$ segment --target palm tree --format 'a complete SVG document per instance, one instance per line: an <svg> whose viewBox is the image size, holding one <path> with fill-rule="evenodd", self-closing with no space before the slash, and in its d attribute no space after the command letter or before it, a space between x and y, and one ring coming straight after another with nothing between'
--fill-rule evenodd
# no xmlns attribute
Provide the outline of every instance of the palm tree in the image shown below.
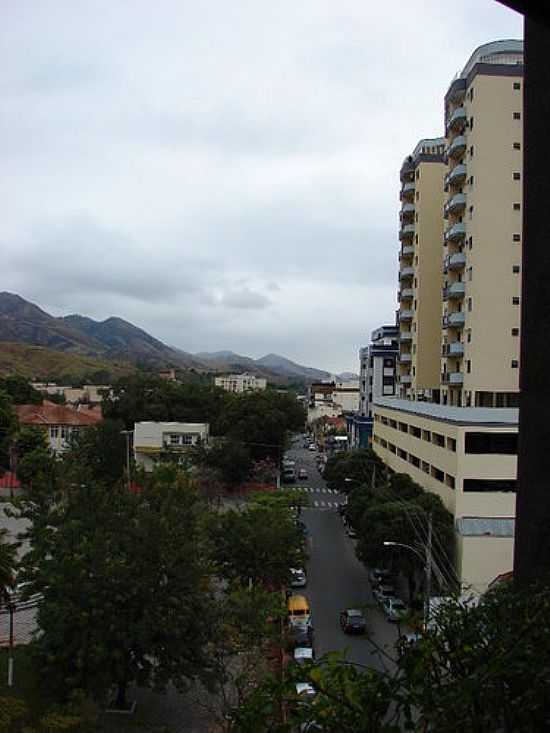
<svg viewBox="0 0 550 733"><path fill-rule="evenodd" d="M0 608L3 602L7 602L9 598L9 592L14 583L16 562L16 545L8 542L6 538L7 530L0 530Z"/></svg>

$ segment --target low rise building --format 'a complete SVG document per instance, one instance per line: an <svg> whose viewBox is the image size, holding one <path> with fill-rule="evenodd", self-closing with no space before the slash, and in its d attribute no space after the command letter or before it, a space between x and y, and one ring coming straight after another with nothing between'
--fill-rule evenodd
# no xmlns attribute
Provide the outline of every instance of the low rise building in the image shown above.
<svg viewBox="0 0 550 733"><path fill-rule="evenodd" d="M220 387L226 391L240 393L252 391L264 391L267 387L267 379L259 377L252 374L243 373L241 374L232 374L215 377L215 386Z"/></svg>
<svg viewBox="0 0 550 733"><path fill-rule="evenodd" d="M135 423L133 444L135 463L148 472L152 471L156 463L165 455L170 454L183 457L186 451L190 448L199 444L206 445L209 439L209 423L160 422L145 421Z"/></svg>
<svg viewBox="0 0 550 733"><path fill-rule="evenodd" d="M16 405L15 410L20 424L28 425L40 428L46 433L50 450L56 454L60 454L67 450L71 436L79 431L96 425L102 421L102 417L96 413L81 412L70 406L57 404L46 400L39 404Z"/></svg>
<svg viewBox="0 0 550 733"><path fill-rule="evenodd" d="M481 594L495 577L510 570L513 564L518 428L518 410L514 408L463 408L409 400L379 398L375 401L373 448L383 461L396 472L405 473L427 490L437 494L454 517L456 545L456 572L463 589Z"/></svg>

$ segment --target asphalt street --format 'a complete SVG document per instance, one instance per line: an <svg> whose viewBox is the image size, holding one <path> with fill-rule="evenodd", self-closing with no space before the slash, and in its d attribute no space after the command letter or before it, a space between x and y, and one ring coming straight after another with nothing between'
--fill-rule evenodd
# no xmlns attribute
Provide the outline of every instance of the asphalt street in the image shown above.
<svg viewBox="0 0 550 733"><path fill-rule="evenodd" d="M310 603L315 634L315 649L317 658L330 651L344 651L347 660L356 664L375 668L382 671L391 667L391 663L376 647L380 647L393 657L399 630L397 625L388 622L373 597L368 578L368 570L355 556L355 541L348 537L336 506L344 501L344 494L329 494L324 480L317 470L315 458L317 454L296 445L286 455L296 460L296 469L307 468L308 480L296 481L302 492L305 487L314 490L305 492L310 505L302 510L302 517L308 529L309 561L306 569L308 581L303 591ZM364 611L367 621L368 636L352 636L344 634L339 625L340 610L357 607Z"/></svg>

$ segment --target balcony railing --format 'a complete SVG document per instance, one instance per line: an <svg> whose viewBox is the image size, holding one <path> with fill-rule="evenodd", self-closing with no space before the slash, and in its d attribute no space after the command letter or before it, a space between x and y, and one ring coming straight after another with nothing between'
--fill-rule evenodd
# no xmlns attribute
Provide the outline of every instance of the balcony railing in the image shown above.
<svg viewBox="0 0 550 733"><path fill-rule="evenodd" d="M403 310L399 311L399 321L402 322L407 322L412 321L412 320L414 316L414 312L411 310L405 309L407 310Z"/></svg>
<svg viewBox="0 0 550 733"><path fill-rule="evenodd" d="M464 98L466 90L466 77L458 77L452 81L450 85L446 96L454 103L460 103Z"/></svg>
<svg viewBox="0 0 550 733"><path fill-rule="evenodd" d="M414 224L406 224L400 229L399 236L401 240L411 239L414 235L414 231L415 229Z"/></svg>
<svg viewBox="0 0 550 733"><path fill-rule="evenodd" d="M456 282L443 289L442 296L443 294L443 300L454 299L462 299L465 294L465 282Z"/></svg>
<svg viewBox="0 0 550 733"><path fill-rule="evenodd" d="M444 216L446 217L450 214L459 214L465 210L466 204L466 197L464 193L457 193L450 198L447 202L444 207Z"/></svg>
<svg viewBox="0 0 550 733"><path fill-rule="evenodd" d="M403 267L399 272L399 278L400 280L412 277L414 276L414 268L410 266L406 267Z"/></svg>
<svg viewBox="0 0 550 733"><path fill-rule="evenodd" d="M409 331L404 330L400 331L400 341L403 342L408 342L412 341L412 332L410 331Z"/></svg>
<svg viewBox="0 0 550 733"><path fill-rule="evenodd" d="M413 298L414 294L414 292L412 288L404 288L400 291L400 295L399 299L400 301L409 300Z"/></svg>
<svg viewBox="0 0 550 733"><path fill-rule="evenodd" d="M461 106L456 108L452 113L449 118L447 124L447 130L461 131L464 129L466 122L466 113L464 107Z"/></svg>
<svg viewBox="0 0 550 733"><path fill-rule="evenodd" d="M404 182L400 194L401 199L411 201L414 199L415 187L415 181Z"/></svg>
<svg viewBox="0 0 550 733"><path fill-rule="evenodd" d="M412 356L411 353L401 353L399 356L399 361L404 364L410 364L412 360Z"/></svg>
<svg viewBox="0 0 550 733"><path fill-rule="evenodd" d="M458 252L451 255L447 255L444 260L444 269L446 269L454 271L459 270L464 268L466 263L466 254L462 252Z"/></svg>
<svg viewBox="0 0 550 733"><path fill-rule="evenodd" d="M462 222L457 222L446 230L445 235L445 241L449 241L456 242L460 241L464 239L466 234L466 225Z"/></svg>
<svg viewBox="0 0 550 733"><path fill-rule="evenodd" d="M460 158L464 152L466 148L466 138L462 135L457 135L450 144L448 148L448 156L455 159Z"/></svg>
<svg viewBox="0 0 550 733"><path fill-rule="evenodd" d="M463 183L466 178L467 173L465 164L458 164L446 175L445 180L445 185L459 186Z"/></svg>
<svg viewBox="0 0 550 733"><path fill-rule="evenodd" d="M462 342L457 341L447 344L443 344L442 349L442 356L445 357L461 358L464 353L464 346Z"/></svg>
<svg viewBox="0 0 550 733"><path fill-rule="evenodd" d="M403 374L399 375L399 382L405 385L410 385L412 382L412 376L409 374Z"/></svg>
<svg viewBox="0 0 550 733"><path fill-rule="evenodd" d="M409 221L414 218L415 209L415 205L412 203L406 203L401 207L401 212L402 220L404 221L408 220Z"/></svg>
<svg viewBox="0 0 550 733"><path fill-rule="evenodd" d="M408 245L403 245L401 251L401 255L406 257L411 256L413 255L415 250L414 245L410 244Z"/></svg>
<svg viewBox="0 0 550 733"><path fill-rule="evenodd" d="M460 311L443 316L442 322L443 328L455 328L459 329L464 327L465 321L465 314Z"/></svg>

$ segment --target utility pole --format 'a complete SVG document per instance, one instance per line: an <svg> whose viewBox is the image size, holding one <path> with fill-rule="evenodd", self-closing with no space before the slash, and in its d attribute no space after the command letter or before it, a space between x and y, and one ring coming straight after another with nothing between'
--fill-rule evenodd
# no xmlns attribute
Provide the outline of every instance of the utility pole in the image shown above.
<svg viewBox="0 0 550 733"><path fill-rule="evenodd" d="M129 430L124 430L120 433L126 436L126 463L127 483L128 491L130 491L130 435L134 432Z"/></svg>
<svg viewBox="0 0 550 733"><path fill-rule="evenodd" d="M7 681L8 687L13 687L13 681L14 661L13 657L14 637L14 617L15 605L11 596L8 604L9 616L9 641L8 664L8 679Z"/></svg>
<svg viewBox="0 0 550 733"><path fill-rule="evenodd" d="M425 585L426 583L425 592L424 626L426 631L427 630L430 614L431 582L432 566L432 527L433 521L432 512L428 516L428 534L426 546Z"/></svg>

